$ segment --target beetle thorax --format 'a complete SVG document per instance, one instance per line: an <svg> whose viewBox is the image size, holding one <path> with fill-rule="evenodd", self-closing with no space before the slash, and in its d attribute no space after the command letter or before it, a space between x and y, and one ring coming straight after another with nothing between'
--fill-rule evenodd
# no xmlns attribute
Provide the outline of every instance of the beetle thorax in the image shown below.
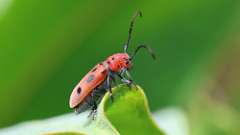
<svg viewBox="0 0 240 135"><path fill-rule="evenodd" d="M131 67L131 63L129 55L126 53L118 53L116 54L115 54L107 58L106 62L111 70L114 72L120 72L123 68L130 69Z"/></svg>

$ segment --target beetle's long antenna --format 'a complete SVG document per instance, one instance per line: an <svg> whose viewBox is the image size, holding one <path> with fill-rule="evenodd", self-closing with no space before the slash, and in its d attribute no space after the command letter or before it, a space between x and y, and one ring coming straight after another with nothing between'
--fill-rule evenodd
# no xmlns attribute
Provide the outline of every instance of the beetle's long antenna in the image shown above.
<svg viewBox="0 0 240 135"><path fill-rule="evenodd" d="M128 47L131 40L132 32L134 25L135 21L137 17L138 16L142 17L142 12L141 11L137 11L132 18L132 20L131 20L128 34L128 38L126 44L124 46L124 52L127 53Z"/></svg>
<svg viewBox="0 0 240 135"><path fill-rule="evenodd" d="M156 59L156 57L154 53L151 48L146 45L139 45L135 50L133 54L131 56L130 60L133 60L137 53L141 48L143 48L147 49L147 50L154 60Z"/></svg>

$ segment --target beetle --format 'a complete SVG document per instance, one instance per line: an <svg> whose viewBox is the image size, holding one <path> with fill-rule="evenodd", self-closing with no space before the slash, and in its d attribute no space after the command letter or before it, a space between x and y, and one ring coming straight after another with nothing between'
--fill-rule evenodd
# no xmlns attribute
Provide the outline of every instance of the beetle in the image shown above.
<svg viewBox="0 0 240 135"><path fill-rule="evenodd" d="M132 79L131 78L129 71L132 67L132 62L137 53L141 48L145 48L151 55L155 60L155 56L152 50L152 49L145 45L139 45L131 55L128 52L129 45L131 40L132 33L135 21L138 16L142 17L142 13L139 11L137 11L132 18L129 29L128 33L128 37L127 41L124 45L124 52L122 53L117 53L110 56L107 59L102 62L98 63L93 69L88 72L76 86L73 90L71 94L69 103L70 107L70 108L74 109L77 114L87 110L91 108L91 111L89 115L90 116L95 113L96 113L97 105L97 101L99 101L106 92L109 91L111 98L113 102L112 90L113 82L115 82L115 77L119 77L121 81L131 87L132 84L134 84Z"/></svg>

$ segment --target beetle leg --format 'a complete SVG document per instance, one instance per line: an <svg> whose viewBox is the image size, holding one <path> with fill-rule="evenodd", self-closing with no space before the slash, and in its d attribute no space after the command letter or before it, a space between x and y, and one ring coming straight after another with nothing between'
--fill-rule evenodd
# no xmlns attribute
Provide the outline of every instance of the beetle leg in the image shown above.
<svg viewBox="0 0 240 135"><path fill-rule="evenodd" d="M110 73L111 75L110 70L107 77L107 84L108 90L110 94L111 101L113 102L114 99L112 93L112 88L111 77Z"/></svg>
<svg viewBox="0 0 240 135"><path fill-rule="evenodd" d="M96 101L91 101L93 102L92 105L93 103L90 114L89 113L88 118L92 117L93 121L96 117L97 111L97 106Z"/></svg>
<svg viewBox="0 0 240 135"><path fill-rule="evenodd" d="M96 93L92 92L91 97L90 103L89 103L91 106L91 111L89 115L88 116L88 117L92 117L93 121L95 119L97 111L97 104L94 98L96 96L94 94Z"/></svg>
<svg viewBox="0 0 240 135"><path fill-rule="evenodd" d="M110 77L114 84L115 85L117 85L116 78L115 80L115 75L116 74L112 73L112 71L109 71Z"/></svg>
<svg viewBox="0 0 240 135"><path fill-rule="evenodd" d="M91 97L89 102L87 102L91 107L91 112L89 113L88 118L91 117L92 117L93 121L94 120L96 115L97 109L97 104L95 100L97 100L95 98L96 94L95 96L95 90L96 90L95 88L91 94Z"/></svg>
<svg viewBox="0 0 240 135"><path fill-rule="evenodd" d="M123 77L125 73L125 72L128 70L124 68L122 69L121 70L119 74Z"/></svg>
<svg viewBox="0 0 240 135"><path fill-rule="evenodd" d="M131 78L131 76L127 69L123 69L118 75L123 83L126 83L131 90L131 86L134 85L137 90L137 86L136 85ZM124 76L126 73L126 77Z"/></svg>
<svg viewBox="0 0 240 135"><path fill-rule="evenodd" d="M124 77L123 75L119 74L118 75L119 77L123 83L127 84L129 88L131 88L132 80L130 80Z"/></svg>
<svg viewBox="0 0 240 135"><path fill-rule="evenodd" d="M132 80L132 78L128 70L125 71L127 77L131 80Z"/></svg>
<svg viewBox="0 0 240 135"><path fill-rule="evenodd" d="M125 71L127 77L128 77L132 85L137 89L138 89L137 85L136 85L131 76L128 70Z"/></svg>

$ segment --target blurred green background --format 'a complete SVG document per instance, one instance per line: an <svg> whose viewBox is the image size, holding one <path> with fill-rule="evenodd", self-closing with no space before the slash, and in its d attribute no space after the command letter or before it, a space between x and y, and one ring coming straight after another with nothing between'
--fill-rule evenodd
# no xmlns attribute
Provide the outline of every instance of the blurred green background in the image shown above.
<svg viewBox="0 0 240 135"><path fill-rule="evenodd" d="M0 0L0 102L0 127L8 126L18 122L35 119L40 119L71 112L68 106L69 95L77 82L98 62L103 60L112 53L121 52L126 39L130 20L134 12L139 8L143 13L143 18L137 20L130 49L133 50L137 45L142 43L150 45L157 54L157 61L153 61L144 51L138 54L135 60L132 75L135 81L145 89L151 108L153 112L159 109L170 106L179 106L184 109L189 119L191 134L198 135L207 134L216 135L239 134L240 115L240 80L240 0L174 0L170 1L166 0L131 1L123 0L119 1L105 0L101 1L73 0L64 1L54 0Z"/></svg>

